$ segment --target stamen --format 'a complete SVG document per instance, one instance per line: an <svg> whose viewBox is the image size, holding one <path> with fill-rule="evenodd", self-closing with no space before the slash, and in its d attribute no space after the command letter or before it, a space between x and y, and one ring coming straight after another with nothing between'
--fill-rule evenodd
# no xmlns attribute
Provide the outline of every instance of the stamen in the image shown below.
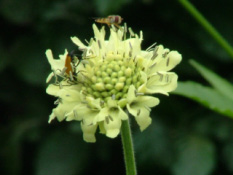
<svg viewBox="0 0 233 175"><path fill-rule="evenodd" d="M61 83L59 83L59 88L62 89L63 87Z"/></svg>
<svg viewBox="0 0 233 175"><path fill-rule="evenodd" d="M145 94L143 93L136 93L136 96L143 96Z"/></svg>
<svg viewBox="0 0 233 175"><path fill-rule="evenodd" d="M61 99L59 98L53 103L56 105L58 105L61 101Z"/></svg>
<svg viewBox="0 0 233 175"><path fill-rule="evenodd" d="M116 99L116 95L114 93L112 96L112 100L115 100Z"/></svg>
<svg viewBox="0 0 233 175"><path fill-rule="evenodd" d="M157 63L152 64L149 68L150 69L151 69L156 66Z"/></svg>
<svg viewBox="0 0 233 175"><path fill-rule="evenodd" d="M102 49L101 44L99 39L98 41L98 45L100 49Z"/></svg>
<svg viewBox="0 0 233 175"><path fill-rule="evenodd" d="M167 54L168 56L169 51L167 51L161 55L163 56L161 57L166 58Z"/></svg>
<svg viewBox="0 0 233 175"><path fill-rule="evenodd" d="M137 112L137 116L139 116L141 112L140 108Z"/></svg>
<svg viewBox="0 0 233 175"><path fill-rule="evenodd" d="M60 76L64 76L65 73L67 69L67 67L64 67L61 72L60 75Z"/></svg>
<svg viewBox="0 0 233 175"><path fill-rule="evenodd" d="M159 81L162 81L163 79L163 75L161 73L157 72L157 73L160 77Z"/></svg>
<svg viewBox="0 0 233 175"><path fill-rule="evenodd" d="M111 121L113 121L113 119L110 115L108 116Z"/></svg>
<svg viewBox="0 0 233 175"><path fill-rule="evenodd" d="M107 117L105 117L105 120L108 125L109 123L109 118Z"/></svg>
<svg viewBox="0 0 233 175"><path fill-rule="evenodd" d="M154 49L153 56L152 54L151 60L153 60L158 56L157 52L159 47L157 45Z"/></svg>
<svg viewBox="0 0 233 175"><path fill-rule="evenodd" d="M132 50L133 50L131 42L129 42L130 49L129 53L129 57L132 57Z"/></svg>
<svg viewBox="0 0 233 175"><path fill-rule="evenodd" d="M130 28L128 28L130 35L130 37L134 37L135 35L132 29Z"/></svg>
<svg viewBox="0 0 233 175"><path fill-rule="evenodd" d="M85 39L85 41L89 46L89 41Z"/></svg>
<svg viewBox="0 0 233 175"><path fill-rule="evenodd" d="M170 61L170 57L168 57L166 64L167 68L169 65Z"/></svg>
<svg viewBox="0 0 233 175"><path fill-rule="evenodd" d="M150 48L151 50L153 46L154 47L157 43L155 41L155 43L151 45L151 46L146 49L146 51L150 52L148 51L150 51Z"/></svg>
<svg viewBox="0 0 233 175"><path fill-rule="evenodd" d="M77 112L76 110L73 110L74 116L76 119L78 117Z"/></svg>
<svg viewBox="0 0 233 175"><path fill-rule="evenodd" d="M166 81L168 84L169 80L169 75L166 75Z"/></svg>
<svg viewBox="0 0 233 175"><path fill-rule="evenodd" d="M74 81L73 75L71 71L69 72L70 78L71 79L69 80Z"/></svg>

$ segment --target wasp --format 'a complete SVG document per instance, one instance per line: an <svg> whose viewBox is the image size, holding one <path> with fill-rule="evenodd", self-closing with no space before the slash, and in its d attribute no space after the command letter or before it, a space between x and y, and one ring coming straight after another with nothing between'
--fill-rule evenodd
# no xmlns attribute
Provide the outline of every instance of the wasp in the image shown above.
<svg viewBox="0 0 233 175"><path fill-rule="evenodd" d="M110 27L112 25L116 26L116 27L120 28L119 23L120 25L123 20L123 18L121 16L117 15L109 15L108 17L104 18L97 18L96 17L95 22L99 23L106 24Z"/></svg>
<svg viewBox="0 0 233 175"><path fill-rule="evenodd" d="M80 60L78 58L74 53L74 51L71 52L66 55L65 64L63 71L65 75L69 77L70 81L77 81L77 76L76 67L80 64Z"/></svg>

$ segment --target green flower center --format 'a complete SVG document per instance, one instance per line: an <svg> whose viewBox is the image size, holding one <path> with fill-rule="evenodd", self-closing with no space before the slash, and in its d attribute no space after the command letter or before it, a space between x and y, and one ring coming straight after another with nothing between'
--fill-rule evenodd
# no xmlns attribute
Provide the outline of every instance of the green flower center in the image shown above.
<svg viewBox="0 0 233 175"><path fill-rule="evenodd" d="M92 73L88 73L88 77L84 83L84 85L82 89L86 94L91 96L95 98L99 98L105 101L110 97L114 97L114 99L119 100L126 97L130 85L133 85L137 88L144 83L143 82L141 78L140 70L141 72L142 68L136 59L129 58L125 58L121 55L108 55L105 59L95 65L93 65L93 71Z"/></svg>

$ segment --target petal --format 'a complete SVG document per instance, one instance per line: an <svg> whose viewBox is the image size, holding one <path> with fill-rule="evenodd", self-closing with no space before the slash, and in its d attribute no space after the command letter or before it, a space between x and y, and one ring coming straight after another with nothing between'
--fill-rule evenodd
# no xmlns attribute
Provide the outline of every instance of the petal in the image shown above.
<svg viewBox="0 0 233 175"><path fill-rule="evenodd" d="M65 88L64 89L60 89L57 94L62 100L63 101L72 102L81 103L81 99L80 95L81 96L79 92L77 90L73 90Z"/></svg>
<svg viewBox="0 0 233 175"><path fill-rule="evenodd" d="M135 118L137 122L140 127L140 130L143 131L145 129L151 124L152 120L149 115L150 113L146 108L142 108L140 111L140 114L136 116L135 117Z"/></svg>
<svg viewBox="0 0 233 175"><path fill-rule="evenodd" d="M109 114L108 108L102 108L99 113L98 113L93 121L93 124L96 124L98 122L104 121L106 116L110 115Z"/></svg>
<svg viewBox="0 0 233 175"><path fill-rule="evenodd" d="M127 120L128 119L128 115L119 107L119 112L118 116L119 116L121 120Z"/></svg>
<svg viewBox="0 0 233 175"><path fill-rule="evenodd" d="M159 99L151 96L140 96L138 97L137 98L136 103L142 106L145 106L150 107L150 108L155 106L159 104Z"/></svg>
<svg viewBox="0 0 233 175"><path fill-rule="evenodd" d="M132 103L132 101L134 101L136 97L135 93L135 89L134 85L131 85L129 88L127 96L127 99L128 103Z"/></svg>
<svg viewBox="0 0 233 175"><path fill-rule="evenodd" d="M178 76L174 73L170 72L165 72L163 73L156 73L158 74L151 76L146 85L147 90L146 91L146 92L151 93L159 93L167 95L169 94L166 92L170 92L176 89L177 85Z"/></svg>
<svg viewBox="0 0 233 175"><path fill-rule="evenodd" d="M143 107L140 107L127 105L127 108L130 114L132 114L135 118L139 126L140 126L140 130L142 131L150 125L152 120L151 119L149 116L150 112L147 108Z"/></svg>
<svg viewBox="0 0 233 175"><path fill-rule="evenodd" d="M55 96L58 96L58 92L60 91L60 87L56 85L51 84L47 87L46 92L47 94Z"/></svg>
<svg viewBox="0 0 233 175"><path fill-rule="evenodd" d="M106 131L106 136L111 137L109 138L114 138L120 133L121 123L121 119L119 117L113 116L107 116L105 119L104 123L104 127Z"/></svg>
<svg viewBox="0 0 233 175"><path fill-rule="evenodd" d="M81 128L83 132L83 138L86 142L90 142L92 143L96 142L95 134L97 127L97 125L86 125L82 123L81 124Z"/></svg>
<svg viewBox="0 0 233 175"><path fill-rule="evenodd" d="M53 71L52 73L50 73L46 80L46 83L49 83L53 77L54 75Z"/></svg>
<svg viewBox="0 0 233 175"><path fill-rule="evenodd" d="M66 52L62 55L59 56L65 59L62 59L54 59L52 53L53 52L49 49L47 50L46 51L46 55L51 66L51 69L55 71L60 70L60 71L64 68L65 62L65 60L67 53L68 53L66 49L65 51Z"/></svg>
<svg viewBox="0 0 233 175"><path fill-rule="evenodd" d="M49 119L48 123L51 123L52 120L56 118L55 113L54 115L53 111L49 117Z"/></svg>
<svg viewBox="0 0 233 175"><path fill-rule="evenodd" d="M69 112L73 112L73 108L78 104L75 102L71 102L69 103L64 101L64 102L59 103L59 104L54 110L53 108L53 112L58 120L59 121L61 121L65 119L68 115L69 114L71 113Z"/></svg>
<svg viewBox="0 0 233 175"><path fill-rule="evenodd" d="M87 46L86 46L76 37L71 37L72 42L76 44L79 48L87 48Z"/></svg>
<svg viewBox="0 0 233 175"><path fill-rule="evenodd" d="M154 62L150 63L156 65L149 68L151 69L149 75L159 71L169 71L175 67L175 66L181 62L182 58L181 54L180 54L176 51L172 51L168 53L165 57L161 56L160 58L156 58ZM167 53L164 53L161 55L165 54Z"/></svg>

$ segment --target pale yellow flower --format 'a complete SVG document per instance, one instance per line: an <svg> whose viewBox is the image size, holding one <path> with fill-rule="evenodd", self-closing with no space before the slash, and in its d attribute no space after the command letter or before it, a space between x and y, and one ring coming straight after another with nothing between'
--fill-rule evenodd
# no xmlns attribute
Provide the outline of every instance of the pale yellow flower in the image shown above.
<svg viewBox="0 0 233 175"><path fill-rule="evenodd" d="M46 54L53 71L46 80L49 81L53 75L56 79L55 84L50 84L47 89L47 93L58 98L56 102L57 106L50 115L49 122L55 118L60 121L64 120L69 121L76 120L81 121L81 127L83 132L84 140L88 142L96 142L95 133L98 127L100 132L111 138L115 138L120 132L122 121L130 119L128 113L135 117L136 121L140 127L141 132L147 128L152 122L150 115L151 108L159 104L159 99L155 97L151 96L151 94L161 93L166 95L177 87L177 82L178 76L174 73L169 71L179 64L182 58L180 54L176 51L171 51L165 48L161 45L151 47L146 50L141 50L142 34L141 31L140 36L136 35L131 32L130 38L124 39L126 35L123 28L116 30L113 26L110 30L110 36L108 40L105 39L105 31L104 26L99 30L94 23L93 28L95 37L91 39L87 46L82 43L77 37L71 37L71 39L83 52L82 59L78 67L74 62L75 71L73 75L76 79L64 74L64 67L67 55L67 51L56 60L54 60L51 50L47 50Z"/></svg>

